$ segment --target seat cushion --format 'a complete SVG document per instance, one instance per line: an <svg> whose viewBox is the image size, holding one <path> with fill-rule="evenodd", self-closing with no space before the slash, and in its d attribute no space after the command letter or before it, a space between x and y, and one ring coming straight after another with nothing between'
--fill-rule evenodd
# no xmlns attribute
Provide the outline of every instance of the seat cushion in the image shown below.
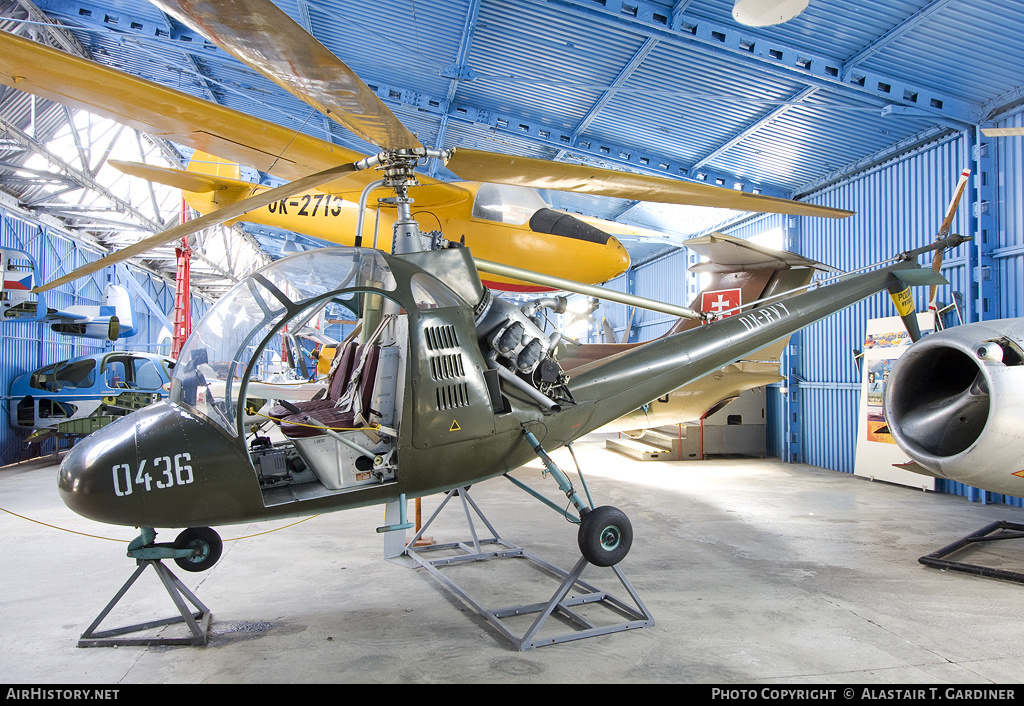
<svg viewBox="0 0 1024 706"><path fill-rule="evenodd" d="M282 418L280 427L283 434L290 438L306 438L325 434L324 430L318 424L336 431L344 431L356 428L353 411L344 412L334 406L327 408ZM314 417L316 421L309 420L306 415Z"/></svg>

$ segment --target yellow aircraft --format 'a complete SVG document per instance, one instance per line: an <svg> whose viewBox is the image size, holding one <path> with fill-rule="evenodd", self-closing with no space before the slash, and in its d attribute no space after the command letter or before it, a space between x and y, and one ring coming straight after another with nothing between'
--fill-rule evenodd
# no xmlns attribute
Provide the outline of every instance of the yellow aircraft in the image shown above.
<svg viewBox="0 0 1024 706"><path fill-rule="evenodd" d="M439 206L417 209L414 203L413 214L423 232L441 231L447 239L466 244L478 258L528 268L532 265L544 273L588 283L605 282L625 272L631 262L627 250L608 230L612 228L632 235L650 235L654 232L596 219L583 219L550 208L536 190L522 186L460 181L459 186L467 191L467 198ZM288 230L332 243L353 246L374 246L389 252L397 209L377 203L391 194L382 187L368 191L366 215L360 223L358 202L363 195L353 200L316 189L271 202L224 224L242 221ZM188 205L203 215L270 189L241 179L241 166L197 150L184 171L110 159L108 163L127 174L181 189ZM490 287L507 291L542 291L548 288L496 275L486 275L483 282Z"/></svg>
<svg viewBox="0 0 1024 706"><path fill-rule="evenodd" d="M196 172L182 188L219 206L216 211L147 238L35 289L44 291L218 223L230 222L262 206L265 216L296 218L293 229L308 233L318 218L326 223L336 208L350 219L355 209L340 208L345 201L356 203L367 186L382 177L378 167L393 160L388 152L370 158L338 145L5 32L0 32L0 84L115 120L129 127L288 181L285 186L270 190L217 174L208 174L203 189L196 189ZM440 155L463 182L444 182L416 172L416 184L409 183L409 196L426 228L443 230L447 239L457 242L464 235L475 257L579 282L604 282L626 269L629 257L617 240L570 216L549 210L532 225L538 207L525 223L507 223L503 194L517 192L497 189L489 202L500 209L485 216L475 210L490 190L479 182L577 192L591 195L665 203L836 218L848 217L852 212L696 182L466 149L442 150L423 148L367 88L352 94L351 85L362 85L348 68L281 18L274 19L291 33L284 47L310 47L333 68L323 82L332 104L310 103L364 139L399 151L405 170ZM327 240L354 243L357 236L347 222ZM522 281L490 275L486 279L505 288ZM309 103L307 93L285 81L282 86ZM149 178L167 178L165 171L135 170ZM385 236L381 249L390 249L390 238ZM511 212L523 215L513 199ZM260 50L250 42L238 45Z"/></svg>

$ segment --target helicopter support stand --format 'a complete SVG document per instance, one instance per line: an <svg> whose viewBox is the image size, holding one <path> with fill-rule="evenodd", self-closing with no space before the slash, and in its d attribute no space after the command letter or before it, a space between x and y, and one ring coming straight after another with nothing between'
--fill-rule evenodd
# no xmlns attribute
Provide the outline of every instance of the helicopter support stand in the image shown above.
<svg viewBox="0 0 1024 706"><path fill-rule="evenodd" d="M83 634L77 644L78 647L119 646L144 646L177 645L204 646L208 644L208 633L212 615L208 608L158 559L140 559L138 563L138 568ZM146 569L151 566L155 570L179 612L180 616L97 632L96 629L104 619ZM121 637L127 634L178 623L186 623L192 636L184 637ZM198 611L191 612L182 598L187 598Z"/></svg>
<svg viewBox="0 0 1024 706"><path fill-rule="evenodd" d="M406 544L404 554L429 572L449 590L483 617L520 651L654 625L653 618L617 564L611 568L635 605L630 604L579 579L589 563L582 555L570 572L564 571L503 540L470 496L467 487L450 490L440 505L423 526ZM442 567L489 560L510 558L526 559L533 568L561 580L549 601L489 609L441 571ZM466 541L417 547L416 542L452 499L460 499L472 539ZM627 620L609 625L597 625L579 612L578 608L592 604L599 604ZM539 631L553 615L571 624L574 631L550 637L538 637ZM515 634L504 621L515 617L538 614L533 623L521 636ZM473 512L492 536L481 538L473 519ZM427 555L434 552L446 552L455 554L435 559L427 559Z"/></svg>
<svg viewBox="0 0 1024 706"><path fill-rule="evenodd" d="M950 560L946 558L957 552L982 543L1003 540L1024 538L1024 524L1005 521L996 521L973 533L939 550L919 558L919 563L936 568L964 572L991 578L998 578L1024 584L1024 573Z"/></svg>

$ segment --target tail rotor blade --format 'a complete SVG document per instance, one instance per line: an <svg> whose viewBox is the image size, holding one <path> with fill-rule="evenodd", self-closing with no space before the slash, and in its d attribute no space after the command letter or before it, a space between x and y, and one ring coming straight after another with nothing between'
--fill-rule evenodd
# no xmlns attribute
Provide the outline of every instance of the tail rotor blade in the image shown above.
<svg viewBox="0 0 1024 706"><path fill-rule="evenodd" d="M970 169L964 169L961 173L952 198L936 238L943 238L949 235L953 220L971 172ZM932 285L929 292L928 307L933 314L937 314L937 285ZM945 248L937 248L933 257L932 269L936 272L940 272Z"/></svg>

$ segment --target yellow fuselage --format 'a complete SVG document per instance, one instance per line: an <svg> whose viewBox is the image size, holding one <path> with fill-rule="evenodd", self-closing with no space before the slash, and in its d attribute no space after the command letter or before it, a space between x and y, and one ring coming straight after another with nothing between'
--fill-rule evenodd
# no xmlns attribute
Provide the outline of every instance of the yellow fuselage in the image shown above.
<svg viewBox="0 0 1024 706"><path fill-rule="evenodd" d="M617 277L629 268L629 254L617 239L609 235L606 241L535 232L528 223L510 224L473 216L473 198L461 202L418 210L413 203L413 214L423 232L440 231L451 242L464 242L476 257L585 283L601 283ZM336 244L370 246L390 251L396 211L393 207L367 208L362 227L361 238L357 238L358 205L354 202L325 192L314 191L297 195L252 211L238 220L284 229ZM226 190L201 193L183 191L188 205L203 214L254 193ZM493 275L486 275L486 284L507 291L539 291L545 288ZM377 198L389 195L383 189L372 193L367 202L376 207ZM479 183L460 184L475 194ZM410 194L415 200L415 187Z"/></svg>

